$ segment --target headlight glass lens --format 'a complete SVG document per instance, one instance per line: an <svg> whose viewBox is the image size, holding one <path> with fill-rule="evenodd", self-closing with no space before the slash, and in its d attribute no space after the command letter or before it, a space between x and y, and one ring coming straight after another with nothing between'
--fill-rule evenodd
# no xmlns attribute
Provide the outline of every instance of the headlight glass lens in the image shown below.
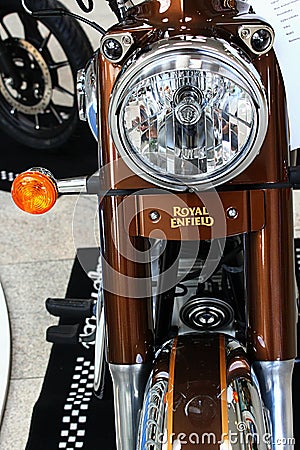
<svg viewBox="0 0 300 450"><path fill-rule="evenodd" d="M212 46L217 46L217 51L209 46L210 40L206 40L204 46L193 43L190 49L185 48L182 42L175 48L168 44L164 51L147 55L141 62L137 60L134 67L124 72L119 81L112 99L110 113L110 123L114 141L121 155L126 157L132 169L138 168L142 170L141 176L161 186L169 185L174 188L181 190L191 186L217 185L227 181L242 171L257 155L267 129L267 108L263 90L257 74L247 70L246 65L237 55L233 55L220 44L213 41Z"/></svg>
<svg viewBox="0 0 300 450"><path fill-rule="evenodd" d="M168 176L174 175L178 178L185 179L187 175L198 178L206 177L210 173L221 169L232 161L239 153L243 152L253 134L255 126L255 107L249 94L238 85L230 80L217 74L196 70L174 70L149 77L132 87L124 100L123 121L126 139L130 146L151 169L163 173Z"/></svg>

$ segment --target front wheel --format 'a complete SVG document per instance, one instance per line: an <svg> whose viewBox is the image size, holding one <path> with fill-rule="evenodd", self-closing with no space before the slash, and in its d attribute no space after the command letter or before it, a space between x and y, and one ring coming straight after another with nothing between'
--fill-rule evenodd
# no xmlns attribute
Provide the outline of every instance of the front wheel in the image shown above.
<svg viewBox="0 0 300 450"><path fill-rule="evenodd" d="M92 54L92 48L83 30L76 20L66 16L45 18L38 20L27 14L23 9L20 2L0 0L0 32L2 41L8 51L12 61L21 80L21 84L16 87L12 78L0 73L0 127L15 139L25 145L40 149L50 149L62 146L75 130L77 124L76 79L77 70L83 67ZM58 0L35 0L27 3L34 10L65 8Z"/></svg>

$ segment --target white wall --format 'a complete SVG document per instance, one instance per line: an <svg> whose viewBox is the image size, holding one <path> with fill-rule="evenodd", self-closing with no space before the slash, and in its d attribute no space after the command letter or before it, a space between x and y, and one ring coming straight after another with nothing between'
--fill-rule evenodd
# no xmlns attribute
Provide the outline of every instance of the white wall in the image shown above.
<svg viewBox="0 0 300 450"><path fill-rule="evenodd" d="M111 11L106 0L94 0L94 10L88 14L84 14L77 4L76 0L60 0L68 9L75 13L85 17L91 20L96 22L100 25L105 29L114 24L116 21L114 14ZM81 23L86 32L89 37L95 50L99 45L99 38L101 38L101 35L90 27L85 25L86 24Z"/></svg>

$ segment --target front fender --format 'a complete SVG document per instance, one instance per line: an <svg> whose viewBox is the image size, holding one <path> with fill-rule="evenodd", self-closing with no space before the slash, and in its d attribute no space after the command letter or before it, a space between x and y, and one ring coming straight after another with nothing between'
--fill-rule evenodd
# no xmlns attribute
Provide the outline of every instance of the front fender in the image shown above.
<svg viewBox="0 0 300 450"><path fill-rule="evenodd" d="M147 388L141 417L137 450L177 450L181 449L190 450L199 448L212 450L221 449L249 449L268 450L271 439L268 416L262 402L257 381L248 361L243 347L235 340L230 337L219 334L200 335L192 334L178 337L166 344L157 357Z"/></svg>

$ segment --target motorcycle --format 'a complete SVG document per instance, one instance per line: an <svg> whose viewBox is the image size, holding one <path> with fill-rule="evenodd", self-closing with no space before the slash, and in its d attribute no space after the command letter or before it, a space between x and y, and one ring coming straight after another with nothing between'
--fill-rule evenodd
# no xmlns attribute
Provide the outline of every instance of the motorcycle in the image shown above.
<svg viewBox="0 0 300 450"><path fill-rule="evenodd" d="M97 303L97 323L95 357L95 393L101 392L103 367L107 363L113 381L117 450L217 448L226 449L292 449L294 445L292 392L291 383L296 351L297 308L294 276L292 190L299 182L300 167L291 167L283 82L273 46L275 33L270 25L255 15L248 4L241 0L147 0L136 5L119 0L109 2L119 19L118 23L103 34L99 51L78 75L78 92L81 117L89 122L99 144L99 171L89 178L57 180L46 169L34 168L18 176L13 184L12 195L16 204L25 211L35 214L46 212L53 207L59 194L82 192L98 195L99 205L102 281Z"/></svg>
<svg viewBox="0 0 300 450"><path fill-rule="evenodd" d="M91 45L81 26L74 18L65 16L61 17L51 17L35 18L28 14L23 8L20 0L1 0L0 7L0 128L14 139L21 143L34 148L45 150L60 147L65 143L75 130L78 122L76 90L76 80L77 70L85 65L93 53ZM64 6L57 0L41 0L31 2L33 9L60 9L65 10Z"/></svg>

